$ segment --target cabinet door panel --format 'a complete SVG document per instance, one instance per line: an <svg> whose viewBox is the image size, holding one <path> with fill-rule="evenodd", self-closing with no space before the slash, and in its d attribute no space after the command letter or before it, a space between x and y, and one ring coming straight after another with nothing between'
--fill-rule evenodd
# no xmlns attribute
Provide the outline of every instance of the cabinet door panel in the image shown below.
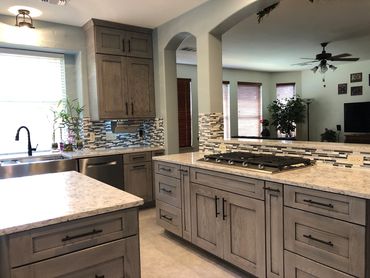
<svg viewBox="0 0 370 278"><path fill-rule="evenodd" d="M192 243L206 250L211 253L220 257L223 257L223 229L222 216L219 214L216 218L216 211L221 212L219 198L217 201L216 197L221 197L218 191L214 189L196 184L190 184L191 192L191 215Z"/></svg>
<svg viewBox="0 0 370 278"><path fill-rule="evenodd" d="M120 55L124 55L125 53L125 36L125 32L120 30L109 28L108 28L97 26L96 29L96 52L98 53L105 54Z"/></svg>
<svg viewBox="0 0 370 278"><path fill-rule="evenodd" d="M97 80L99 95L99 114L101 119L121 118L128 117L128 107L129 101L127 91L126 69L125 58L117 56L105 55L100 55L96 54L97 64Z"/></svg>
<svg viewBox="0 0 370 278"><path fill-rule="evenodd" d="M130 113L129 111L130 116L137 117L151 117L155 116L154 112L154 108L153 71L153 67L152 60L148 59L134 58L127 58L128 74L128 84L129 92L131 99L129 107Z"/></svg>
<svg viewBox="0 0 370 278"><path fill-rule="evenodd" d="M265 206L266 212L266 267L267 271L266 276L269 278L284 278L284 260L283 256L284 252L283 247L284 238L283 229L283 185L278 183L266 182Z"/></svg>
<svg viewBox="0 0 370 278"><path fill-rule="evenodd" d="M132 57L147 58L152 58L152 39L151 34L145 33L131 32L127 32L126 35L126 39L128 44L127 55Z"/></svg>
<svg viewBox="0 0 370 278"><path fill-rule="evenodd" d="M181 166L181 182L182 188L181 186L182 192L182 209L183 231L183 238L187 240L191 241L191 210L190 189L190 183L189 179L190 172L190 168L186 166Z"/></svg>
<svg viewBox="0 0 370 278"><path fill-rule="evenodd" d="M246 271L259 277L265 277L265 267L264 263L265 253L265 236L264 213L264 202L262 201L242 196L230 193L223 193L225 197L223 198L224 206L223 215L225 219L224 246L224 259Z"/></svg>
<svg viewBox="0 0 370 278"><path fill-rule="evenodd" d="M126 165L124 167L124 175L125 183L124 190L137 196L143 198L145 202L152 201L153 199L153 194L152 171L151 162L143 162L141 163L137 163Z"/></svg>

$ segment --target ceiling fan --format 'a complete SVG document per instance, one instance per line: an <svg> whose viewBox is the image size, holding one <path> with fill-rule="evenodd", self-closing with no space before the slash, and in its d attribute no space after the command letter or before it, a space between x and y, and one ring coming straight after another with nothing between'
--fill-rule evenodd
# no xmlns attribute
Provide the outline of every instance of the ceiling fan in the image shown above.
<svg viewBox="0 0 370 278"><path fill-rule="evenodd" d="M326 52L326 48L329 43L330 42L322 42L321 45L323 49L321 53L317 54L315 58L300 58L303 59L307 59L312 60L306 62L295 64L293 65L299 65L303 66L312 64L313 63L319 62L319 64L311 69L315 74L319 68L321 73L325 73L329 68L333 70L333 71L337 69L337 67L333 65L328 63L328 61L346 61L350 62L353 61L357 61L360 59L358 58L349 57L353 54L345 53L334 55L331 53Z"/></svg>

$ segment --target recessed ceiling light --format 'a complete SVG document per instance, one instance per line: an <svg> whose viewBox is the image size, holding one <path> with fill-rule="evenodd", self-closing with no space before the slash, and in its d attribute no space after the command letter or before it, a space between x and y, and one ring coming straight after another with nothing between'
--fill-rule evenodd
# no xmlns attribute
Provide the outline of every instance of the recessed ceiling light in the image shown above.
<svg viewBox="0 0 370 278"><path fill-rule="evenodd" d="M35 17L39 17L42 13L41 11L35 8L24 6L13 6L9 8L8 11L13 14L16 15L19 13L19 10L27 10L31 13L29 15L34 18Z"/></svg>

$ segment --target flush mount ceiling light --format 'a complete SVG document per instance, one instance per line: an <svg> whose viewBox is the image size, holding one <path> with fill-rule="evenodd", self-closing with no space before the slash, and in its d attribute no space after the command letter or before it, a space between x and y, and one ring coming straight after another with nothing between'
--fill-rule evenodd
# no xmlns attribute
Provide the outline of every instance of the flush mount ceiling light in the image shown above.
<svg viewBox="0 0 370 278"><path fill-rule="evenodd" d="M17 12L19 12L16 17L16 26L21 27L35 28L33 25L33 21L31 16L30 15L30 11L22 9L21 9Z"/></svg>

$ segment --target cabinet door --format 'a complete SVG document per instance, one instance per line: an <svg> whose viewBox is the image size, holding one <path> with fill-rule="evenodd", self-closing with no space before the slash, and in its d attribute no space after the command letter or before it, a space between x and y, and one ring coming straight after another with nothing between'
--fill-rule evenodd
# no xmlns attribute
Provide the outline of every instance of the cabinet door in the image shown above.
<svg viewBox="0 0 370 278"><path fill-rule="evenodd" d="M284 256L283 244L284 240L283 227L283 185L278 183L266 182L265 191L266 226L266 268L267 270L266 277L271 278L284 278Z"/></svg>
<svg viewBox="0 0 370 278"><path fill-rule="evenodd" d="M121 30L96 26L95 33L96 52L101 54L124 55L126 51L127 46L125 45L129 43L125 41L125 32Z"/></svg>
<svg viewBox="0 0 370 278"><path fill-rule="evenodd" d="M128 117L128 105L129 103L127 87L127 79L125 60L126 58L117 56L107 55L101 55L97 54L96 57L98 94L99 108L99 115L101 119L123 118Z"/></svg>
<svg viewBox="0 0 370 278"><path fill-rule="evenodd" d="M221 202L222 210L222 217L224 220L224 259L246 271L258 277L265 277L265 237L264 202L262 201L239 195L225 192L223 195Z"/></svg>
<svg viewBox="0 0 370 278"><path fill-rule="evenodd" d="M151 34L146 33L130 32L126 32L127 50L127 56L143 58L152 58L152 38Z"/></svg>
<svg viewBox="0 0 370 278"><path fill-rule="evenodd" d="M220 192L209 187L191 183L190 187L191 203L191 215L192 243L213 254L222 258L223 256L223 223L221 214L220 199Z"/></svg>
<svg viewBox="0 0 370 278"><path fill-rule="evenodd" d="M186 166L181 166L180 170L181 174L181 185L182 193L181 191L182 207L183 237L185 239L191 241L191 214L190 187L190 181L189 183L190 177L190 168Z"/></svg>
<svg viewBox="0 0 370 278"><path fill-rule="evenodd" d="M151 162L144 162L140 163L130 164L124 166L124 175L125 183L124 190L139 197L143 198L145 202L152 201L153 199L153 192L152 173Z"/></svg>
<svg viewBox="0 0 370 278"><path fill-rule="evenodd" d="M130 100L129 111L130 116L135 117L151 117L155 116L154 105L154 93L153 70L153 64L151 59L131 58L127 58L128 82L129 93L131 98Z"/></svg>
<svg viewBox="0 0 370 278"><path fill-rule="evenodd" d="M71 278L96 277L128 277L140 277L140 265L139 244L138 235L124 239L119 240L65 255L20 267L12 269L11 274L13 278L26 278L49 277Z"/></svg>

